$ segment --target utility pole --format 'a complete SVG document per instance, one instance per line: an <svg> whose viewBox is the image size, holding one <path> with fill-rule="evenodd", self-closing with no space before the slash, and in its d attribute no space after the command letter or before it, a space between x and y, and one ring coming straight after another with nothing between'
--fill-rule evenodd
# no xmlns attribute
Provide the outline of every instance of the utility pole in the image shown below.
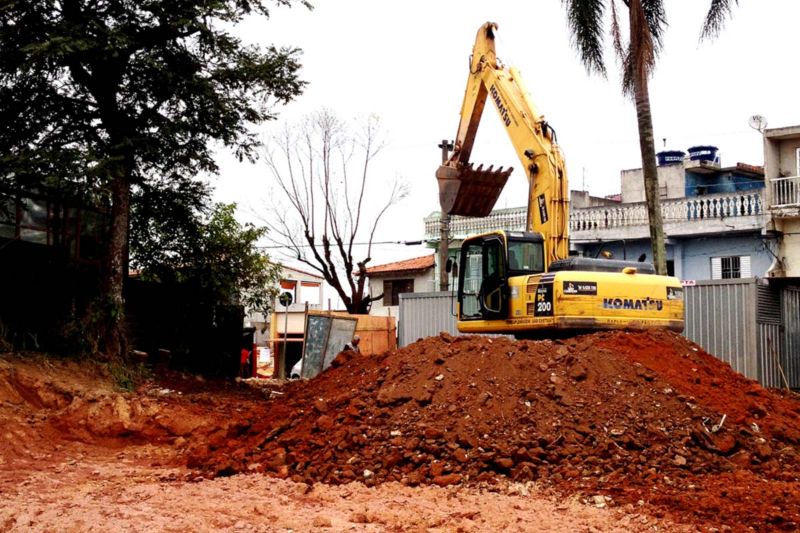
<svg viewBox="0 0 800 533"><path fill-rule="evenodd" d="M449 291L449 277L446 269L446 265L448 258L448 252L450 237L450 215L441 211L440 224L440 239L438 251L439 261L439 291ZM449 157L449 152L453 150L454 146L453 142L445 139L437 146L441 149L442 159L442 164L446 163Z"/></svg>

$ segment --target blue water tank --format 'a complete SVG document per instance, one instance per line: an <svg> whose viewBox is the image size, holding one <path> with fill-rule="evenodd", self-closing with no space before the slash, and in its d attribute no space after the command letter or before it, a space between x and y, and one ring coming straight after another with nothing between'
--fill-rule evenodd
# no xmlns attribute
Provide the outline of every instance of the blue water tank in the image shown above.
<svg viewBox="0 0 800 533"><path fill-rule="evenodd" d="M706 161L718 162L718 148L714 146L695 146L689 148L688 151L690 160L697 161L701 160Z"/></svg>
<svg viewBox="0 0 800 533"><path fill-rule="evenodd" d="M661 151L656 154L657 158L657 164L660 166L683 163L682 162L686 153L682 151Z"/></svg>

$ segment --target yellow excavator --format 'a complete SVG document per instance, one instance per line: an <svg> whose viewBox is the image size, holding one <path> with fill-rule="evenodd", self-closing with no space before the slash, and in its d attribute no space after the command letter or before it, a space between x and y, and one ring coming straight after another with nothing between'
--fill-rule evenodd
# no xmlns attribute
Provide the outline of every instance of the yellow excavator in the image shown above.
<svg viewBox="0 0 800 533"><path fill-rule="evenodd" d="M457 323L459 331L467 333L509 333L519 338L567 335L603 329L634 329L661 328L681 332L684 326L683 290L678 278L657 275L650 263L568 256L568 185L565 164L553 129L534 106L517 69L504 67L497 59L495 49L496 24L488 22L479 29L470 61L470 69L453 154L436 172L442 211L450 215L481 217L490 214L512 170L475 167L468 161L487 98L492 100L530 182L526 232L495 231L467 238L462 244L458 266Z"/></svg>

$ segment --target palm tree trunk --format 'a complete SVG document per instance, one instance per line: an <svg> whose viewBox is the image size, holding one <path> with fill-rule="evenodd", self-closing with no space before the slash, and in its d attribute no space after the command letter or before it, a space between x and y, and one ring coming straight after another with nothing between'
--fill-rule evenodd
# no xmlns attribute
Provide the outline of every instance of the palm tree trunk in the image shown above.
<svg viewBox="0 0 800 533"><path fill-rule="evenodd" d="M647 80L645 76L637 76L634 82L634 93L637 115L640 148L643 170L643 177L651 240L653 263L658 275L667 275L665 241L660 203L657 168L656 163L653 128Z"/></svg>

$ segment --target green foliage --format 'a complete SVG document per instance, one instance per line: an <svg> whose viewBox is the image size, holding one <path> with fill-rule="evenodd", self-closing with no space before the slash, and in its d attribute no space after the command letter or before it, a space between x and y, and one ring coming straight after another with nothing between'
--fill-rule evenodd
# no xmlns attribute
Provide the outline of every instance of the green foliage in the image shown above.
<svg viewBox="0 0 800 533"><path fill-rule="evenodd" d="M235 218L235 204L217 204L204 227L204 236L199 256L195 262L195 271L205 290L217 296L218 303L240 303L248 308L266 312L277 293L277 286L280 276L280 266L272 263L255 248L255 244L267 231L263 228L258 228L250 224L240 225Z"/></svg>
<svg viewBox="0 0 800 533"><path fill-rule="evenodd" d="M1 0L0 5L0 135L0 177L13 172L17 180L34 180L57 175L89 187L101 186L115 165L123 164L134 182L191 175L203 170L216 171L210 140L235 149L240 157L253 157L257 141L247 125L273 119L275 104L288 102L303 91L304 82L298 79L298 49L248 46L227 30L250 14L269 16L266 0L189 0L109 1ZM278 0L279 5L289 5L289 0Z"/></svg>
<svg viewBox="0 0 800 533"><path fill-rule="evenodd" d="M81 356L92 356L100 352L101 342L109 320L120 321L124 317L125 311L116 301L97 295L83 312L64 321L59 330L60 343L59 350L63 352Z"/></svg>
<svg viewBox="0 0 800 533"><path fill-rule="evenodd" d="M140 240L152 226L166 230L175 219L182 219L191 239L191 218L171 208L196 209L206 201L207 189L192 180L198 173L218 171L213 150L220 145L232 149L240 159L255 159L258 140L250 126L274 119L277 105L287 103L300 94L306 83L299 78L299 49L246 44L230 31L247 16L269 17L271 6L310 5L303 0L0 0L0 186L28 190L45 185L69 190L71 195L108 208L110 235L105 242L105 278L101 284L104 300L120 301L128 247L126 242L129 211L136 210L143 230L132 235ZM106 307L104 348L112 355L124 349L118 318L123 309ZM191 250L177 249L172 256L176 260L186 257ZM212 292L224 289L214 285L215 274L208 283Z"/></svg>
<svg viewBox="0 0 800 533"><path fill-rule="evenodd" d="M235 218L235 204L217 204L205 215L186 206L183 216L174 218L176 225L151 225L148 233L135 241L137 245L133 250L134 263L148 278L167 283L180 283L195 286L204 296L207 302L219 305L240 304L248 308L266 312L277 292L276 288L280 273L279 265L271 263L268 257L257 251L256 244L264 235L267 230L248 224L241 225Z"/></svg>
<svg viewBox="0 0 800 533"><path fill-rule="evenodd" d="M135 363L118 359L115 359L105 364L107 370L117 388L123 391L133 391L140 385L146 381L152 379L152 372L147 366L142 363Z"/></svg>

